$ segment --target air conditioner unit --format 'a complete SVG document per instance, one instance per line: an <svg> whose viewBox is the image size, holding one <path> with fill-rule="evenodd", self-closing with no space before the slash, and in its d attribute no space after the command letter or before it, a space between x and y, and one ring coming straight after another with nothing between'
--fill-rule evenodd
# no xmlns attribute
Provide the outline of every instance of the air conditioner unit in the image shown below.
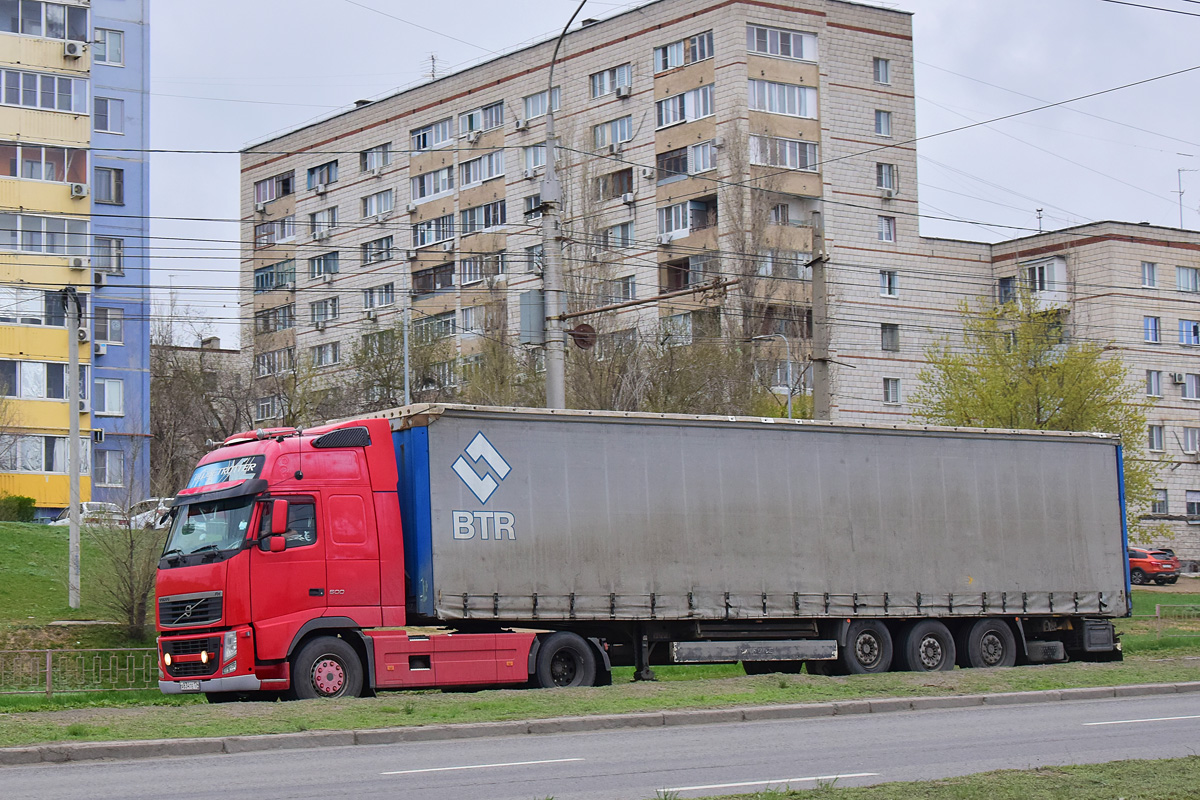
<svg viewBox="0 0 1200 800"><path fill-rule="evenodd" d="M418 207L416 203L411 202L407 204L406 209L407 213L411 214L416 212Z"/></svg>
<svg viewBox="0 0 1200 800"><path fill-rule="evenodd" d="M364 318L368 320L376 320L377 316L377 311L374 309L364 309L363 314Z"/></svg>
<svg viewBox="0 0 1200 800"><path fill-rule="evenodd" d="M314 321L313 326L317 331L324 331L326 326L325 321Z"/></svg>
<svg viewBox="0 0 1200 800"><path fill-rule="evenodd" d="M633 205L636 201L636 194L633 192L628 192L621 195L621 201L625 204L629 205Z"/></svg>
<svg viewBox="0 0 1200 800"><path fill-rule="evenodd" d="M294 291L295 287L294 283L289 281L278 284L275 288L278 290L290 291Z"/></svg>
<svg viewBox="0 0 1200 800"><path fill-rule="evenodd" d="M632 86L616 86L616 96L623 99L631 97L632 93Z"/></svg>
<svg viewBox="0 0 1200 800"><path fill-rule="evenodd" d="M312 232L312 240L324 240L329 238L331 234L328 229L320 229Z"/></svg>
<svg viewBox="0 0 1200 800"><path fill-rule="evenodd" d="M383 166L378 166L373 168L368 171L371 177L381 177L383 170Z"/></svg>
<svg viewBox="0 0 1200 800"><path fill-rule="evenodd" d="M77 330L77 338L80 343L86 343L89 339L89 333L87 327L79 327Z"/></svg>
<svg viewBox="0 0 1200 800"><path fill-rule="evenodd" d="M97 444L105 442L105 431L100 429L94 429L91 433L92 442Z"/></svg>
<svg viewBox="0 0 1200 800"><path fill-rule="evenodd" d="M442 246L443 251L448 252L452 252L454 249L454 242L451 240L443 243Z"/></svg>
<svg viewBox="0 0 1200 800"><path fill-rule="evenodd" d="M514 125L516 131L524 131L528 130L529 126L528 120L520 119L516 119L515 122L515 127Z"/></svg>
<svg viewBox="0 0 1200 800"><path fill-rule="evenodd" d="M711 140L711 144L713 148L720 148L724 147L725 143L725 139L721 136L717 136Z"/></svg>
<svg viewBox="0 0 1200 800"><path fill-rule="evenodd" d="M622 149L622 145L619 143L614 143L608 145L602 149L602 152L609 155L615 155L620 153Z"/></svg>
<svg viewBox="0 0 1200 800"><path fill-rule="evenodd" d="M673 238L671 234L660 234L657 238L657 244L661 246L666 246L671 244Z"/></svg>
<svg viewBox="0 0 1200 800"><path fill-rule="evenodd" d="M466 135L466 139L469 143L473 144L478 142L481 136L481 131L469 131Z"/></svg>
<svg viewBox="0 0 1200 800"><path fill-rule="evenodd" d="M537 173L535 169L524 169L524 176L526 180L533 180L536 176Z"/></svg>
<svg viewBox="0 0 1200 800"><path fill-rule="evenodd" d="M88 400L84 399L78 400L78 411L81 413L89 413L89 405Z"/></svg>
<svg viewBox="0 0 1200 800"><path fill-rule="evenodd" d="M320 183L315 185L313 190L317 195L321 195L325 194L328 190L327 184Z"/></svg>
<svg viewBox="0 0 1200 800"><path fill-rule="evenodd" d="M79 256L75 256L70 259L69 265L71 269L87 269L90 265L90 259Z"/></svg>
<svg viewBox="0 0 1200 800"><path fill-rule="evenodd" d="M266 212L266 202L255 202L255 212L261 214Z"/></svg>
<svg viewBox="0 0 1200 800"><path fill-rule="evenodd" d="M93 275L93 283L96 288L101 287L105 285L107 279L105 273L99 272L95 272Z"/></svg>
<svg viewBox="0 0 1200 800"><path fill-rule="evenodd" d="M328 273L324 273L317 278L320 283L327 284L332 282L332 275Z"/></svg>
<svg viewBox="0 0 1200 800"><path fill-rule="evenodd" d="M1171 377L1174 384L1184 384L1186 380L1185 374L1181 373L1172 373Z"/></svg>
<svg viewBox="0 0 1200 800"><path fill-rule="evenodd" d="M83 183L70 183L70 196L73 198L83 198L88 196L89 192L89 188L87 184Z"/></svg>
<svg viewBox="0 0 1200 800"><path fill-rule="evenodd" d="M644 180L657 180L657 169L653 167L643 167L641 173Z"/></svg>
<svg viewBox="0 0 1200 800"><path fill-rule="evenodd" d="M405 251L405 256L407 260L411 261L416 260L418 255L418 250L410 249Z"/></svg>
<svg viewBox="0 0 1200 800"><path fill-rule="evenodd" d="M95 356L103 356L107 354L107 349L108 345L105 343L95 343L93 346Z"/></svg>
<svg viewBox="0 0 1200 800"><path fill-rule="evenodd" d="M77 59L82 57L86 48L86 43L78 41L66 41L64 44L64 57L68 58Z"/></svg>
<svg viewBox="0 0 1200 800"><path fill-rule="evenodd" d="M897 189L888 187L890 188L882 188L882 195L884 199L892 199L896 197L898 193Z"/></svg>

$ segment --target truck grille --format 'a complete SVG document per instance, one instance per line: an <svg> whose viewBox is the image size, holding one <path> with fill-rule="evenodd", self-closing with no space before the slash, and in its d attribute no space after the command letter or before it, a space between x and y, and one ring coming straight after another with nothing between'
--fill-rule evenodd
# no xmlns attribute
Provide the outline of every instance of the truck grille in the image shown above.
<svg viewBox="0 0 1200 800"><path fill-rule="evenodd" d="M171 655L173 663L166 667L167 675L174 678L186 678L211 675L215 673L221 661L221 636L212 637L181 639L177 640L167 639L160 639L162 653ZM208 663L204 663L197 658L202 651L208 652ZM190 658L186 661L181 662L177 660L181 656Z"/></svg>
<svg viewBox="0 0 1200 800"><path fill-rule="evenodd" d="M165 639L161 640L163 654L170 654L173 658L184 655L197 655L206 650L211 657L216 657L221 641L220 637L185 639L177 640Z"/></svg>
<svg viewBox="0 0 1200 800"><path fill-rule="evenodd" d="M211 624L220 621L223 612L222 603L222 593L218 591L165 597L159 599L159 623L164 628L177 627L192 627Z"/></svg>
<svg viewBox="0 0 1200 800"><path fill-rule="evenodd" d="M219 663L217 659L213 658L206 664L198 661L194 662L176 663L166 668L167 673L170 677L177 678L187 678L201 676L208 676L214 674L219 667Z"/></svg>

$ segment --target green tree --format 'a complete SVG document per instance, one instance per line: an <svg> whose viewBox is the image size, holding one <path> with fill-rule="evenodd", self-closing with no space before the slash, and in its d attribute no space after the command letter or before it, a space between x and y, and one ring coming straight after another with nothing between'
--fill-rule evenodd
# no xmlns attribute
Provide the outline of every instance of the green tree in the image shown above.
<svg viewBox="0 0 1200 800"><path fill-rule="evenodd" d="M1042 308L1029 291L1023 291L1011 302L997 305L986 299L960 305L965 327L960 341L947 337L933 344L926 351L927 366L918 374L918 388L909 399L917 418L935 424L969 427L1103 432L1120 435L1124 451L1125 491L1132 534L1144 539L1159 533L1139 521L1151 503L1158 462L1146 452L1148 402L1132 381L1123 362L1100 343L1067 338L1061 311Z"/></svg>

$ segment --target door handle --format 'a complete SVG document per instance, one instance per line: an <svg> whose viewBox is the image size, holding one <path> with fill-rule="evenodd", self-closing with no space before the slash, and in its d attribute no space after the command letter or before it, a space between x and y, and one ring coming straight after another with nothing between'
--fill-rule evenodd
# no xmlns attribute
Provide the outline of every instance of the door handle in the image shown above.
<svg viewBox="0 0 1200 800"><path fill-rule="evenodd" d="M324 588L309 588L309 596L315 597L319 597L324 596L325 592Z"/></svg>

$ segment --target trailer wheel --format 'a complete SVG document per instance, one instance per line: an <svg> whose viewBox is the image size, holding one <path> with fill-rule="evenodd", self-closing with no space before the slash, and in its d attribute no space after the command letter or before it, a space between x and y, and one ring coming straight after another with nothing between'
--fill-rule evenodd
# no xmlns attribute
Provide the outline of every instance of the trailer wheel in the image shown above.
<svg viewBox="0 0 1200 800"><path fill-rule="evenodd" d="M535 673L538 686L543 688L562 687L591 686L595 684L597 667L595 654L591 647L582 637L570 632L559 632L551 635L543 640L537 654L537 660Z"/></svg>
<svg viewBox="0 0 1200 800"><path fill-rule="evenodd" d="M1011 629L1003 620L993 618L977 620L968 628L962 631L956 639L957 654L959 666L966 668L989 668L1014 666L1016 659L1016 641Z"/></svg>
<svg viewBox="0 0 1200 800"><path fill-rule="evenodd" d="M333 637L320 637L310 641L301 648L293 660L293 692L298 699L350 697L358 696L362 688L363 673L358 655L350 644L341 639Z"/></svg>
<svg viewBox="0 0 1200 800"><path fill-rule="evenodd" d="M855 620L847 628L845 647L840 650L838 664L848 674L866 674L887 672L891 667L893 656L893 642L889 629L881 620Z"/></svg>
<svg viewBox="0 0 1200 800"><path fill-rule="evenodd" d="M1142 585L1146 584L1147 580L1146 574L1140 569L1133 569L1130 573L1130 582L1135 585Z"/></svg>
<svg viewBox="0 0 1200 800"><path fill-rule="evenodd" d="M922 672L951 670L954 666L956 657L956 649L953 636L944 624L936 620L922 620L906 626L901 635L901 645L897 652L897 670Z"/></svg>

